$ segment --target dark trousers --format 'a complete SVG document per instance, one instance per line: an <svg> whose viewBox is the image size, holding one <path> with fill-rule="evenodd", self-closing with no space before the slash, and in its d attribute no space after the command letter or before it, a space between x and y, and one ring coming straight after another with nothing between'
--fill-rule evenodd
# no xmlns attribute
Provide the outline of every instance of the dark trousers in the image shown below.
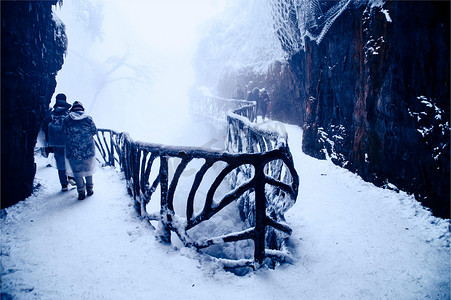
<svg viewBox="0 0 451 300"><path fill-rule="evenodd" d="M58 170L58 174L60 182L62 186L67 186L68 184L68 179L66 175L66 170Z"/></svg>

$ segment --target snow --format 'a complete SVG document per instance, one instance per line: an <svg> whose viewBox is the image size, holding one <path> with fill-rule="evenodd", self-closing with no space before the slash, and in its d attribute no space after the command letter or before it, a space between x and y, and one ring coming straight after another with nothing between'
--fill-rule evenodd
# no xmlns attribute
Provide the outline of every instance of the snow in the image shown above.
<svg viewBox="0 0 451 300"><path fill-rule="evenodd" d="M438 136L444 136L449 133L450 130L449 123L442 120L442 115L446 112L436 105L436 99L422 95L416 97L423 106L423 111L415 112L408 108L408 112L411 117L415 119L417 123L416 128L417 132L423 137L425 143L433 148L432 158L437 161L442 153L441 149L445 150L448 145L441 142L437 144L430 140L429 141L429 137ZM428 115L430 119L432 116L432 120L428 121Z"/></svg>
<svg viewBox="0 0 451 300"><path fill-rule="evenodd" d="M450 222L433 216L412 197L403 192L378 188L354 174L327 161L322 161L306 156L301 152L302 132L297 126L285 125L295 164L300 176L300 192L297 202L286 214L286 223L294 230L288 244L293 261L277 266L274 270L263 267L244 276L238 276L224 270L216 260L192 250L159 243L155 238L155 230L136 216L131 199L126 192L124 176L117 170L109 167L101 168L94 174L95 194L83 201L77 201L75 190L64 193L60 192L56 169L46 166L47 160L36 155L37 166L36 183L41 186L32 196L9 208L2 210L1 229L1 270L2 292L24 299L153 299L161 297L168 299L294 299L301 297L307 299L448 299L450 295ZM204 132L202 138L208 140L213 138L212 132ZM201 138L194 132L191 137L201 143Z"/></svg>
<svg viewBox="0 0 451 300"><path fill-rule="evenodd" d="M386 21L390 23L392 22L392 20L390 16L389 11L386 9L381 9L381 12L384 13L385 17L386 17Z"/></svg>
<svg viewBox="0 0 451 300"><path fill-rule="evenodd" d="M17 299L177 299L327 299L425 299L448 299L450 295L450 222L433 216L412 197L387 182L386 189L378 188L350 172L333 164L329 160L320 161L302 154L302 130L295 126L259 122L258 127L275 129L288 134L288 140L300 179L300 193L295 205L285 213L286 223L293 231L289 241L290 262L278 266L273 270L264 266L243 276L238 276L225 270L221 265L232 265L233 261L215 259L182 246L175 240L173 245L159 244L154 227L138 218L133 206L133 200L127 193L123 173L109 167L99 167L94 176L95 194L83 201L78 201L76 191L61 193L56 169L46 166L49 161L37 155L36 191L32 196L1 212L1 288L2 298L8 294ZM64 67L58 74L57 92L66 93L70 103L80 99L100 129L104 127L131 132L132 139L167 144L220 149L224 142L224 132L201 123L195 123L186 116L186 90L193 78L189 60L198 37L194 34L196 26L219 11L224 4L210 5L208 1L183 2L141 1L131 6L120 1L74 1L66 1L53 15L66 25L69 47ZM244 1L236 1L230 14L242 10L237 23L231 23L225 16L221 23L229 24L228 40L222 40L218 50L218 58L236 45L245 45L231 61L233 67L244 60L256 65L265 65L281 55L280 48L267 47L277 40L259 28L268 28L268 19L258 19L269 7L253 0L242 7ZM211 230L211 237L223 237L239 217L222 214L223 223L219 229L204 223L191 234L202 236L202 231ZM382 38L367 45L375 52ZM372 0L370 5L383 7L384 0ZM188 181L179 187L181 192L189 191ZM447 123L439 125L444 132L450 131ZM423 112L411 112L411 116L419 119ZM230 247L237 255L244 249ZM187 12L194 2L196 13ZM209 7L209 12L203 12L196 8ZM427 96L420 96L418 100L431 101ZM182 9L176 11L172 5L182 5ZM247 51L261 47L262 51ZM151 8L160 2L158 9ZM284 253L270 252L276 256Z"/></svg>

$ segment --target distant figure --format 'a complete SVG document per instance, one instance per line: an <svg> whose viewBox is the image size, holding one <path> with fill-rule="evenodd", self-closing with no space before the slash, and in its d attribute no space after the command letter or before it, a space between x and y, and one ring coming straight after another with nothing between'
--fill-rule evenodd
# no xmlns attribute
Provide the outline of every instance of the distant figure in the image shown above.
<svg viewBox="0 0 451 300"><path fill-rule="evenodd" d="M265 119L268 109L270 109L270 104L271 104L268 92L264 89L263 88L260 94L261 109L263 121Z"/></svg>
<svg viewBox="0 0 451 300"><path fill-rule="evenodd" d="M247 100L249 101L253 101L257 102L258 105L259 97L259 90L258 88L254 88L251 93L248 94L248 96Z"/></svg>
<svg viewBox="0 0 451 300"><path fill-rule="evenodd" d="M248 95L247 101L255 101L256 103L256 109L257 119L260 112L260 108L261 104L260 103L259 90L258 88L254 88Z"/></svg>
<svg viewBox="0 0 451 300"><path fill-rule="evenodd" d="M247 96L247 101L255 101L257 103L257 107L258 107L258 103L260 96L259 97L259 92L258 88L254 88Z"/></svg>
<svg viewBox="0 0 451 300"><path fill-rule="evenodd" d="M240 100L244 100L245 99L245 95L243 91L240 86L238 86L234 93L234 99Z"/></svg>
<svg viewBox="0 0 451 300"><path fill-rule="evenodd" d="M93 137L97 132L96 126L92 118L84 113L84 108L82 103L76 100L73 104L69 114L64 121L64 128L66 136L66 155L75 178L78 194L78 199L81 200L85 199L86 195L90 197L93 193L93 180L92 176L95 170L95 146Z"/></svg>
<svg viewBox="0 0 451 300"><path fill-rule="evenodd" d="M68 116L71 105L66 102L66 95L61 93L56 96L56 102L53 108L48 114L44 123L44 129L47 144L46 153L53 152L55 160L62 191L68 191L68 178L66 173L65 156L66 137L63 128L64 119Z"/></svg>

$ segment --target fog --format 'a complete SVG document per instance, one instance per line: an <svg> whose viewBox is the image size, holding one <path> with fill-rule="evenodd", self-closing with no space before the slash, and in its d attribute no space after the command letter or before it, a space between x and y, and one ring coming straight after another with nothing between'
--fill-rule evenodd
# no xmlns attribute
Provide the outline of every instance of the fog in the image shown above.
<svg viewBox="0 0 451 300"><path fill-rule="evenodd" d="M112 0L71 0L54 9L55 18L59 18L65 24L68 41L68 48L63 67L57 74L57 87L55 93L66 93L69 104L77 100L84 104L86 112L93 117L97 127L129 132L134 139L159 143L177 143L177 137L185 136L189 126L193 126L187 110L188 105L187 92L192 84L194 77L191 60L199 40L199 26L223 9L223 1L206 0L186 1L182 0L162 1L138 0L134 1Z"/></svg>

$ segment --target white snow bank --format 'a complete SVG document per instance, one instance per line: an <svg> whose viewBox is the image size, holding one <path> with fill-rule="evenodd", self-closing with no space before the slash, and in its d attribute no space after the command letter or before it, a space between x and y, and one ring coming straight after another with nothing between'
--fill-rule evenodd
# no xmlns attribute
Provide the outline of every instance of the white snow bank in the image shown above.
<svg viewBox="0 0 451 300"><path fill-rule="evenodd" d="M257 299L448 299L450 295L450 244L449 221L434 217L408 194L378 188L363 181L357 176L326 161L319 161L301 153L301 129L286 124L290 146L300 178L300 193L297 202L286 214L286 222L294 230L289 242L294 262L278 266L274 271L264 268L241 277L225 271L213 259L184 248L177 252L174 247L158 243L151 227L137 218L120 173L113 169L101 168L94 174L95 194L83 201L77 201L75 190L65 193L60 192L56 169L45 167L45 160L37 157L38 168L35 181L42 186L34 195L2 212L1 227L1 292L13 295L18 299L157 299Z"/></svg>

